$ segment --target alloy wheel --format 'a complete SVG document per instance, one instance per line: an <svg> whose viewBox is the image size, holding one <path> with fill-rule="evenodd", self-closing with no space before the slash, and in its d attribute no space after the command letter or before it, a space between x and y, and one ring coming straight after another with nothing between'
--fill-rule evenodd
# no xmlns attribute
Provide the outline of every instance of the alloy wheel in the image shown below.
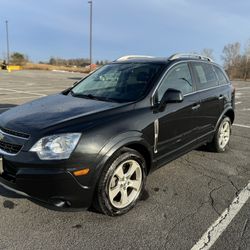
<svg viewBox="0 0 250 250"><path fill-rule="evenodd" d="M225 148L229 141L230 137L230 125L229 121L225 121L221 124L219 134L219 146L223 149Z"/></svg>
<svg viewBox="0 0 250 250"><path fill-rule="evenodd" d="M142 185L142 172L140 164L134 160L127 160L119 165L114 172L110 180L108 188L108 197L112 205L116 208L121 209L126 207L131 204L135 200L136 200L139 195L141 191Z"/></svg>

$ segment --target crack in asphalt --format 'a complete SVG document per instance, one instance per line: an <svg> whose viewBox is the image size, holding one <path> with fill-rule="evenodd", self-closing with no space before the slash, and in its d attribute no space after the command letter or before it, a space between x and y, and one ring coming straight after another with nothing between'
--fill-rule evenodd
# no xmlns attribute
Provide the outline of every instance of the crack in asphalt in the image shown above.
<svg viewBox="0 0 250 250"><path fill-rule="evenodd" d="M243 237L247 227L249 219L246 219L244 224L243 229L241 233L241 237Z"/></svg>
<svg viewBox="0 0 250 250"><path fill-rule="evenodd" d="M230 183L231 186L236 190L235 195L236 196L237 196L240 190L236 185L231 179L232 175L230 176L225 175L227 174L219 173L215 173L221 175L224 177L226 177L227 181L223 181L206 174L194 167L194 163L195 162L190 161L187 154L187 157L183 159L188 165L191 169L205 177L210 178L210 180L208 183L208 187L210 187L210 185L213 180L218 181L224 184L211 190L209 194L209 196L211 200L211 205L215 212L219 215L220 215L217 210L214 206L214 200L212 196L212 194L213 192L218 190L223 187L227 184ZM237 174L236 176L240 176L239 175L249 171L250 170L246 170L243 166L241 166L244 170L240 172L237 168L236 170ZM196 165L204 167L200 164L195 163ZM209 157L206 158L210 159ZM216 160L219 161L220 163L220 160ZM214 173L213 170L212 172Z"/></svg>
<svg viewBox="0 0 250 250"><path fill-rule="evenodd" d="M207 155L200 152L196 152L198 156L206 159L212 161L224 164L229 164L232 162L228 162L224 160L226 159L218 159L211 157L209 156L211 155ZM229 151L233 152L237 151L235 149L231 150L229 147ZM202 166L201 164L198 165ZM237 166L236 167L237 169Z"/></svg>
<svg viewBox="0 0 250 250"><path fill-rule="evenodd" d="M199 211L204 205L208 203L208 201L204 202L202 202L202 204L198 206L199 207L195 210L196 211L192 213L185 216L179 221L175 224L173 226L168 232L165 239L164 249L166 249L166 246L169 241L168 242L169 235L173 232L175 228L182 224L185 220L191 217L192 217L199 212Z"/></svg>
<svg viewBox="0 0 250 250"><path fill-rule="evenodd" d="M220 214L215 207L214 200L213 195L212 197L213 192L217 191L226 185L220 185L220 186L213 189L209 192L209 196L211 201L211 205L213 209L217 214L217 215L221 215Z"/></svg>
<svg viewBox="0 0 250 250"><path fill-rule="evenodd" d="M248 168L248 164L244 165L237 166L237 170L238 175L243 175L248 172L250 171ZM238 170L239 167L240 169L241 167L242 171L240 170Z"/></svg>
<svg viewBox="0 0 250 250"><path fill-rule="evenodd" d="M166 241L164 245L166 248L166 245L168 242L169 235L175 230L175 228L182 224L185 220L191 217L192 217L199 212L200 209L206 204L210 204L212 208L218 216L220 214L217 210L214 205L214 200L212 196L213 192L214 192L220 189L226 185L227 184L226 182L222 185L221 185L218 187L213 188L209 193L210 203L209 201L205 201L201 203L201 205L197 208L195 212L192 213L187 215L175 224L174 225L168 232L166 237ZM219 180L218 179L205 174L194 167L192 162L188 159L184 158L183 159L188 165L191 168L196 172L207 178L209 178L208 184L207 184L210 189L211 182L214 181L218 181L222 182L223 181Z"/></svg>
<svg viewBox="0 0 250 250"><path fill-rule="evenodd" d="M208 185L209 189L212 182L213 181L217 181L221 182L222 181L215 178L205 174L202 172L198 170L193 166L192 162L188 159L184 159L186 158L182 159L187 163L190 168L191 168L195 171L199 173L203 176L207 178L209 178L209 179ZM208 196L209 196L211 202L210 204L212 208L218 216L219 215L221 214L217 211L217 210L214 204L215 203L214 200L213 195L212 197L213 192L217 191L226 185L226 183L224 183L224 184L214 188L210 191Z"/></svg>
<svg viewBox="0 0 250 250"><path fill-rule="evenodd" d="M204 166L200 164L195 162L195 163L189 160L188 155L187 157L183 159L188 165L191 168L196 172L200 174L205 177L210 178L214 180L218 181L222 183L227 183L229 182L233 187L236 191L236 196L239 191L239 189L234 183L231 179L231 177L236 176L244 175L246 173L250 171L247 168L246 170L246 166L237 166L236 169L237 174L235 175L231 175L227 176L226 174L220 172L216 172L212 170L210 170L210 172L217 175L222 175L220 176L226 177L227 181L224 181L220 179L216 178L206 174L194 167L194 163L195 164L199 166L204 167ZM243 169L242 171L241 171L237 168L239 167ZM210 160L212 159L208 158L206 159L210 159ZM220 160L216 160L219 161L220 163ZM204 170L207 171L207 169Z"/></svg>
<svg viewBox="0 0 250 250"><path fill-rule="evenodd" d="M208 231L207 236L208 241L203 243L205 244L200 248L198 249L201 250L203 249L210 243L211 239L211 235L212 233L216 228L218 226L223 222L221 221L224 221L228 215L230 211L230 207L229 206L226 210L226 212L224 216L220 219L216 225L215 225ZM235 197L238 199L232 204L238 204L239 202L239 196Z"/></svg>
<svg viewBox="0 0 250 250"><path fill-rule="evenodd" d="M210 243L211 239L211 235L216 228L226 219L230 211L231 207L231 205L240 203L239 202L239 194L240 190L231 178L235 175L226 176L228 175L221 173L214 173L214 171L212 171L213 174L220 175L227 179L224 181L211 176L204 173L200 170L193 166L195 165L193 164L203 167L203 165L192 162L187 155L183 160L191 169L200 174L204 177L209 178L208 184L207 184L210 189L210 187L212 182L215 181L219 182L224 184L214 188L209 192L210 204L212 208L216 213L216 214L220 216L221 215L217 210L215 206L215 202L213 197L213 193L219 190L225 186L229 184L230 184L235 191L235 197L236 195L234 202L226 209L226 213L221 218L207 233L207 240L199 250L203 249ZM206 203L202 203L199 207L196 212L188 216L187 216L182 220L172 227L168 234L168 235L179 225L187 218L193 215L198 212L198 210ZM239 176L247 172L249 170L246 170L245 166L241 166L241 169L236 168L237 175L234 176ZM247 225L248 220L244 225L242 234L243 236L247 226ZM213 160L209 157L206 157L202 154L199 156L203 156L209 160ZM216 160L217 162L221 162L220 160Z"/></svg>
<svg viewBox="0 0 250 250"><path fill-rule="evenodd" d="M230 178L232 177L230 176L227 177L227 178L230 183L236 191L235 195L236 194L237 196L240 190L239 189Z"/></svg>
<svg viewBox="0 0 250 250"><path fill-rule="evenodd" d="M192 250L197 249L201 250L208 246L211 240L212 234L216 229L228 216L232 208L236 207L234 206L240 204L240 192L237 192L237 195L233 201L227 209L221 214L221 218L218 218L218 222L216 224L212 225L210 229L205 233L205 239L202 244L203 244L202 247L197 248L195 245L192 249ZM246 221L245 224L243 228L242 235L243 235L246 229L247 223ZM250 191L250 189L248 185L247 187L242 190L242 191L245 190Z"/></svg>
<svg viewBox="0 0 250 250"><path fill-rule="evenodd" d="M246 219L243 225L242 231L240 237L239 242L239 246L238 244L237 250L240 250L240 246L242 238L244 238L244 234L246 230L248 224L248 220L250 219Z"/></svg>
<svg viewBox="0 0 250 250"><path fill-rule="evenodd" d="M187 155L187 157L182 159L183 160L188 164L188 168L189 167L195 171L196 172L203 176L213 180L220 181L220 182L222 181L216 178L206 174L199 170L195 167L194 168L194 164L200 166L202 166L203 168L203 166L195 162L195 163L190 161L188 157Z"/></svg>

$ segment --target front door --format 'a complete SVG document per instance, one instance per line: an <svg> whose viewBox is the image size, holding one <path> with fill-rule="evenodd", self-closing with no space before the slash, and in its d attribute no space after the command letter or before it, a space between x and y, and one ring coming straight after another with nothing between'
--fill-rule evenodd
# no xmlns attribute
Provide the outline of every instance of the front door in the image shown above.
<svg viewBox="0 0 250 250"><path fill-rule="evenodd" d="M179 63L170 70L164 78L156 93L157 97L156 100L160 101L167 89L172 88L182 91L185 99L180 103L168 103L164 111L155 114L156 121L155 126L158 125L158 135L156 148L155 152L158 165L162 165L169 158L171 154L174 154L183 149L189 144L197 138L199 121L198 121L200 109L200 103L198 94L194 92L193 80L190 71L188 63Z"/></svg>

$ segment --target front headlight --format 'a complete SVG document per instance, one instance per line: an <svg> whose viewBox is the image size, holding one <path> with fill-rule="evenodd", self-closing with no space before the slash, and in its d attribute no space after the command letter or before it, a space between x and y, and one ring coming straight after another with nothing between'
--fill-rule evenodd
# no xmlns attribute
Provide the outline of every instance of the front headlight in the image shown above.
<svg viewBox="0 0 250 250"><path fill-rule="evenodd" d="M81 133L69 133L65 134L61 134L49 136L43 138L38 141L30 150L32 152L36 152L41 160L57 160L68 159L78 143L81 136Z"/></svg>

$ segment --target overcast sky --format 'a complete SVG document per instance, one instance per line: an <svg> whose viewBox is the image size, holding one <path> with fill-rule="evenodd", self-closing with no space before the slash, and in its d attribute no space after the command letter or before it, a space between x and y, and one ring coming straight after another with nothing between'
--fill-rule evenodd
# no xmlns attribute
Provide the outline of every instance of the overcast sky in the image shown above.
<svg viewBox="0 0 250 250"><path fill-rule="evenodd" d="M225 44L239 41L243 46L250 37L250 0L244 0L168 0L93 0L93 59L107 59L111 60L126 54L144 54L160 56L167 56L176 52L189 52L194 51L198 52L205 48L213 49L216 60L220 62L220 55ZM34 61L47 60L52 56L70 58L88 57L89 42L89 8L87 0L44 0L40 1L28 0L0 0L0 58L6 52L5 19L9 19L10 39L10 48L12 52L17 51L25 53Z"/></svg>

